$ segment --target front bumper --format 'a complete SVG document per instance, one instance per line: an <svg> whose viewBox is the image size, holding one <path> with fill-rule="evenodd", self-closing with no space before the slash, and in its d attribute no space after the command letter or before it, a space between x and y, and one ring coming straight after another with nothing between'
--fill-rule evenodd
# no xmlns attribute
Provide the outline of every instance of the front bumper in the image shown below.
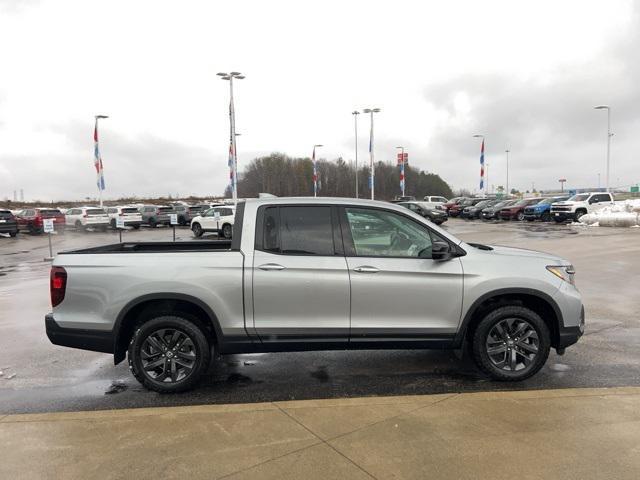
<svg viewBox="0 0 640 480"><path fill-rule="evenodd" d="M551 212L551 217L556 220L566 221L567 220L574 220L576 215L572 212Z"/></svg>
<svg viewBox="0 0 640 480"><path fill-rule="evenodd" d="M106 331L66 328L60 327L54 320L53 313L50 313L45 316L45 326L47 336L51 342L56 345L86 350L107 353L114 353L114 337L112 331Z"/></svg>

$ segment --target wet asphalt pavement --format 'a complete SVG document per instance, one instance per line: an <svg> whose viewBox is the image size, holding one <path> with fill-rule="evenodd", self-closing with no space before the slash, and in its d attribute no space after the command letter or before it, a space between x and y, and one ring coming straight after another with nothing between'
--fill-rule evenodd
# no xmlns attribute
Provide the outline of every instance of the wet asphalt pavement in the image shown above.
<svg viewBox="0 0 640 480"><path fill-rule="evenodd" d="M296 399L441 393L450 392L640 385L640 320L640 229L597 228L537 223L498 223L474 222L452 219L444 227L466 241L521 247L551 252L569 259L577 269L577 285L583 294L587 315L586 335L562 357L552 351L545 367L531 379L515 384L492 382L478 372L470 360L447 351L376 351L281 353L234 355L217 359L210 373L196 390L178 395L162 395L144 390L129 373L125 362L115 367L110 355L58 347L49 343L44 330L44 315L51 310L48 295L47 237L22 234L16 239L0 237L0 414L222 403L258 402ZM52 238L54 251L118 242L117 233L82 233L70 231ZM123 234L125 240L171 240L171 228L143 229ZM178 229L178 241L190 241L192 237L188 229Z"/></svg>

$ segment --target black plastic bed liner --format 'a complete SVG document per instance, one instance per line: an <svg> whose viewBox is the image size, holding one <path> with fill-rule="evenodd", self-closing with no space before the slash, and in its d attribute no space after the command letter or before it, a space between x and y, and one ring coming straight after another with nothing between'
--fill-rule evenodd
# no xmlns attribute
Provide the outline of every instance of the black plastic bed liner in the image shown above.
<svg viewBox="0 0 640 480"><path fill-rule="evenodd" d="M58 254L91 254L114 253L150 253L173 252L206 251L219 251L223 250L231 251L232 244L231 240L212 240L208 241L163 242L126 242L87 248L60 252Z"/></svg>

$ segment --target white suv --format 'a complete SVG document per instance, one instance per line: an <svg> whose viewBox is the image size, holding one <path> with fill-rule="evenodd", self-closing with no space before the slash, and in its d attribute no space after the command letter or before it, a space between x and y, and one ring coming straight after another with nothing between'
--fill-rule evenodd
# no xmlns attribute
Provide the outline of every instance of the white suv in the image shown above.
<svg viewBox="0 0 640 480"><path fill-rule="evenodd" d="M191 229L196 237L200 237L206 232L215 232L227 239L231 239L235 216L235 207L231 206L219 206L207 210L200 215L196 216L191 222Z"/></svg>
<svg viewBox="0 0 640 480"><path fill-rule="evenodd" d="M559 223L571 219L577 221L583 215L597 211L603 208L614 204L614 199L612 194L607 192L587 192L576 194L565 201L557 202L552 204L550 210L551 215L554 220Z"/></svg>
<svg viewBox="0 0 640 480"><path fill-rule="evenodd" d="M76 228L76 230L85 230L88 228L96 228L105 231L109 224L109 217L103 208L97 207L90 207L84 206L86 207L69 208L65 215L65 224L67 227L72 226Z"/></svg>
<svg viewBox="0 0 640 480"><path fill-rule="evenodd" d="M444 210L444 204L448 202L447 198L440 196L425 196L421 204L433 209Z"/></svg>
<svg viewBox="0 0 640 480"><path fill-rule="evenodd" d="M134 228L135 229L139 229L142 222L142 216L137 206L128 207L124 206L118 206L116 207L111 207L105 208L110 221L110 226L114 229L116 229L116 225L117 219L121 217L124 221L125 226Z"/></svg>

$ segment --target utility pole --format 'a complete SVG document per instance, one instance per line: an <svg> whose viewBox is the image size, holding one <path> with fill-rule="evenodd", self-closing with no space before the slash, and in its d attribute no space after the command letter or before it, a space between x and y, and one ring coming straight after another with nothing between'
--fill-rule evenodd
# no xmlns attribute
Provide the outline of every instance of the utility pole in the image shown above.
<svg viewBox="0 0 640 480"><path fill-rule="evenodd" d="M229 106L230 128L230 141L229 164L231 169L232 183L232 197L235 205L237 202L237 155L236 144L235 121L235 115L233 91L233 79L241 80L245 78L241 73L232 71L233 72L227 73L221 72L216 74L223 80L229 81L230 89L230 102Z"/></svg>
<svg viewBox="0 0 640 480"><path fill-rule="evenodd" d="M361 113L355 109L352 113L354 117L355 137L355 198L359 198L358 189L358 131L358 115Z"/></svg>
<svg viewBox="0 0 640 480"><path fill-rule="evenodd" d="M370 140L369 144L370 160L370 182L371 198L373 201L375 197L374 193L375 183L375 175L374 152L374 113L380 112L380 108L376 108L370 109L368 108L363 110L364 113L370 113Z"/></svg>

